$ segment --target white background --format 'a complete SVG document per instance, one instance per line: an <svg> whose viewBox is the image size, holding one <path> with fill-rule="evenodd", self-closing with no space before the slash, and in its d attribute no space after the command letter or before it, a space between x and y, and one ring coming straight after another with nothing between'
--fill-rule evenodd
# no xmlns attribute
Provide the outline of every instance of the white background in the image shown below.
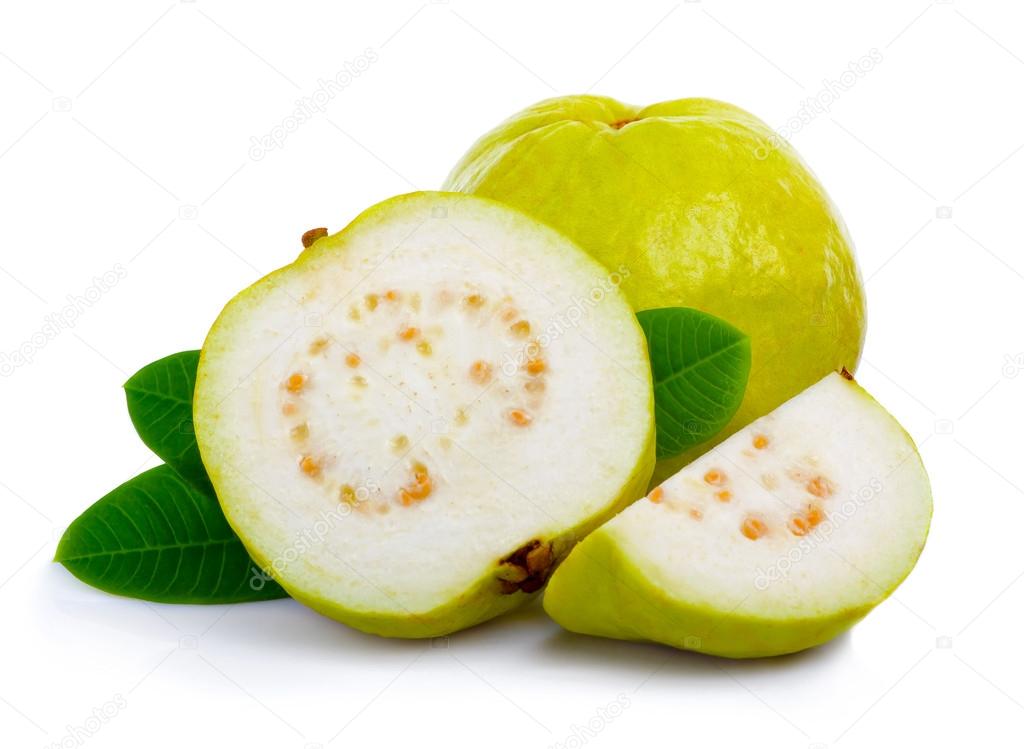
<svg viewBox="0 0 1024 749"><path fill-rule="evenodd" d="M1024 515L1020 423L1024 394L1024 258L1022 243L1024 19L1016 3L627 2L245 3L132 0L128 2L7 3L0 12L0 353L28 345L33 360L0 378L0 664L0 742L6 747L244 746L285 748L395 745L524 747L660 745L785 747L1010 744L1024 728ZM934 484L935 512L929 544L907 583L851 633L810 653L758 662L731 662L651 646L585 638L561 632L537 606L437 643L385 641L350 630L288 601L226 607L165 606L120 599L87 588L50 560L61 530L89 503L155 461L132 432L120 386L129 374L154 358L197 345L228 296L295 256L303 230L324 224L335 231L368 205L396 193L437 186L473 139L509 114L543 97L592 90L639 104L701 94L737 103L779 127L872 48L883 60L791 138L838 203L855 240L868 294L870 325L858 379L905 424L919 444ZM295 104L368 50L377 58L320 112L260 159L250 158L251 138L279 128ZM33 334L104 272L121 268L125 276L51 341L34 346ZM123 699L123 707L92 736L80 731L96 708Z"/></svg>

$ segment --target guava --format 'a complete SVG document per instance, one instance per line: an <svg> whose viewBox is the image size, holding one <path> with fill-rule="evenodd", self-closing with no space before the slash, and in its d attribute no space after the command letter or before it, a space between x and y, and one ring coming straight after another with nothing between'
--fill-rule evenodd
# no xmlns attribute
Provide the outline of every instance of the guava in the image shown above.
<svg viewBox="0 0 1024 749"><path fill-rule="evenodd" d="M672 306L694 307L722 318L751 337L752 368L743 403L719 439L775 408L831 371L857 366L864 335L865 301L848 231L824 190L793 149L755 116L724 102L692 98L636 107L598 96L571 96L543 101L516 114L477 141L449 175L445 188L485 196L510 204L559 229L608 267L628 269L621 287L636 310ZM658 463L655 479L667 477L708 448L707 444Z"/></svg>
<svg viewBox="0 0 1024 749"><path fill-rule="evenodd" d="M925 543L932 510L929 482L913 442L893 417L855 383L834 372L774 411L748 425L659 486L581 542L553 575L544 595L544 609L565 628L575 632L629 640L647 640L721 656L744 658L786 654L824 643L853 625L887 597L911 571Z"/></svg>
<svg viewBox="0 0 1024 749"><path fill-rule="evenodd" d="M235 296L216 320L202 349L195 392L194 422L199 449L226 517L257 563L301 603L359 629L386 636L429 637L454 632L518 606L540 589L576 540L643 494L655 463L652 387L645 339L630 307L603 267L558 232L500 203L461 194L417 193L391 199L372 207L335 235L319 229L306 233L301 256Z"/></svg>

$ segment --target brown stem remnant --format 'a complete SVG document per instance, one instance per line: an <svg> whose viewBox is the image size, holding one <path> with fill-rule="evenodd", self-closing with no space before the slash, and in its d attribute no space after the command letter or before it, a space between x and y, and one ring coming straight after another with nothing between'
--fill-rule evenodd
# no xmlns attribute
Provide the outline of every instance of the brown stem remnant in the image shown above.
<svg viewBox="0 0 1024 749"><path fill-rule="evenodd" d="M308 248L316 241L328 235L328 230L324 227L319 227L308 230L301 236L301 241L303 248Z"/></svg>
<svg viewBox="0 0 1024 749"><path fill-rule="evenodd" d="M844 366L843 366L840 373L842 377L849 381L854 381L854 377L852 373Z"/></svg>

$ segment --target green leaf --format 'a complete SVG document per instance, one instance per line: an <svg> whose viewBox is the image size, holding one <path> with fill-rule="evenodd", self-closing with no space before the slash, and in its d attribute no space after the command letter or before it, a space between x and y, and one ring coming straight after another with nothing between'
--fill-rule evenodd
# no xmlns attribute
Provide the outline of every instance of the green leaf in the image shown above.
<svg viewBox="0 0 1024 749"><path fill-rule="evenodd" d="M640 311L637 316L647 338L653 376L658 459L673 457L711 438L724 427L739 407L743 397L751 366L751 346L747 336L721 319L695 309L678 307Z"/></svg>
<svg viewBox="0 0 1024 749"><path fill-rule="evenodd" d="M111 593L158 602L217 604L274 599L288 596L282 588L260 570L228 524L214 495L194 488L165 464L134 477L93 504L68 527L59 544L54 558L85 583Z"/></svg>
<svg viewBox="0 0 1024 749"><path fill-rule="evenodd" d="M136 430L145 444L167 464L199 489L212 492L212 488L198 449L193 428L192 405L200 352L195 350L176 353L148 364L133 375L124 385L129 415Z"/></svg>

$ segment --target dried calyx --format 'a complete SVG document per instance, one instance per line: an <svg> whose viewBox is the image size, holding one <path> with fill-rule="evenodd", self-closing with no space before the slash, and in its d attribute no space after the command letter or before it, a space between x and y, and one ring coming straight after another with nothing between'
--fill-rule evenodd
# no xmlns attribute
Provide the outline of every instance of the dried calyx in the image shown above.
<svg viewBox="0 0 1024 749"><path fill-rule="evenodd" d="M556 565L556 561L553 544L534 539L500 561L497 576L502 594L510 594L518 592L531 593L543 587Z"/></svg>

